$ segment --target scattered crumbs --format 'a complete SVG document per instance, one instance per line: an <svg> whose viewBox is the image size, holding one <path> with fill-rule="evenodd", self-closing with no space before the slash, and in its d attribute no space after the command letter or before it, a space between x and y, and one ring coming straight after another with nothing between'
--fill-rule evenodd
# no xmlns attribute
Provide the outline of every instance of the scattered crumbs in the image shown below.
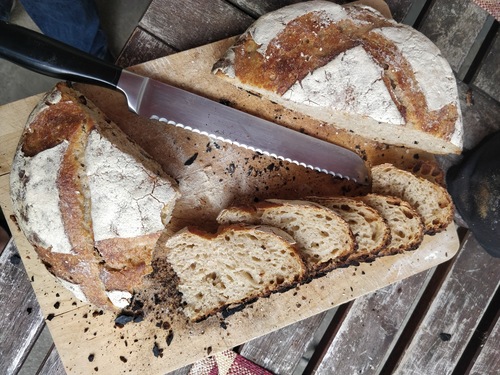
<svg viewBox="0 0 500 375"><path fill-rule="evenodd" d="M184 165L187 166L191 165L197 158L198 157L198 153L197 152L194 154L188 159L184 162Z"/></svg>
<svg viewBox="0 0 500 375"><path fill-rule="evenodd" d="M49 321L51 321L55 316L55 314L54 313L50 313L47 317L46 319Z"/></svg>
<svg viewBox="0 0 500 375"><path fill-rule="evenodd" d="M123 356L121 356L119 357L122 362L125 363L127 362L127 358Z"/></svg>
<svg viewBox="0 0 500 375"><path fill-rule="evenodd" d="M134 316L132 315L120 314L115 320L115 326L119 328L123 328L126 324L134 320Z"/></svg>
<svg viewBox="0 0 500 375"><path fill-rule="evenodd" d="M451 334L442 332L439 335L440 339L443 341L450 341L450 340L452 336Z"/></svg>
<svg viewBox="0 0 500 375"><path fill-rule="evenodd" d="M88 357L88 361L91 362L93 362L95 357L95 356L94 354L90 354Z"/></svg>
<svg viewBox="0 0 500 375"><path fill-rule="evenodd" d="M166 338L167 347L168 345L169 347L172 342L174 337L174 333L173 330L170 329Z"/></svg>
<svg viewBox="0 0 500 375"><path fill-rule="evenodd" d="M28 314L31 314L32 312L32 308L30 307L29 306L26 310Z"/></svg>
<svg viewBox="0 0 500 375"><path fill-rule="evenodd" d="M163 357L163 349L159 347L159 346L157 342L154 342L153 351L154 356L158 358L158 357L161 358Z"/></svg>

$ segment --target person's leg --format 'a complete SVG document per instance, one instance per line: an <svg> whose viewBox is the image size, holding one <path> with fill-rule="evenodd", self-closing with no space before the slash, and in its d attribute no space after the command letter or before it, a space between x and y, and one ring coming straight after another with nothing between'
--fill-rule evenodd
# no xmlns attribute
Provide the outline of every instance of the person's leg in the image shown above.
<svg viewBox="0 0 500 375"><path fill-rule="evenodd" d="M96 6L94 0L19 0L26 11L43 33L48 36L70 45L100 58L106 58L108 54L107 43L107 39L101 28L100 22Z"/></svg>
<svg viewBox="0 0 500 375"><path fill-rule="evenodd" d="M13 4L13 0L0 0L0 21L4 21L6 22L9 20Z"/></svg>

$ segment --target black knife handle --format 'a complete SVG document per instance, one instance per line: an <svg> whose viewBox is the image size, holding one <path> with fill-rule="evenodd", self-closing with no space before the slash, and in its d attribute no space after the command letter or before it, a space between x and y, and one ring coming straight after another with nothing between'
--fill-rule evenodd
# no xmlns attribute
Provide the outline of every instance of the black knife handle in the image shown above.
<svg viewBox="0 0 500 375"><path fill-rule="evenodd" d="M23 67L51 77L72 81L94 84L115 89L121 73L121 68L68 45L26 28L0 21L0 56Z"/></svg>

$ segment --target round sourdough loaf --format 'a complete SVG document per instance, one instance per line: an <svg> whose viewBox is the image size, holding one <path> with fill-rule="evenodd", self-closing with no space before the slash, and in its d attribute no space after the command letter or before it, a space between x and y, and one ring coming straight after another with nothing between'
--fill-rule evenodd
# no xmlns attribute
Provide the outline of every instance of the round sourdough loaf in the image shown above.
<svg viewBox="0 0 500 375"><path fill-rule="evenodd" d="M249 28L213 67L213 73L244 89L255 92L290 109L336 127L345 129L379 142L422 149L429 152L441 154L461 152L463 127L456 81L451 68L436 46L417 30L386 18L373 8L361 5L341 6L328 1L309 1L288 6L262 16Z"/></svg>
<svg viewBox="0 0 500 375"><path fill-rule="evenodd" d="M50 272L55 276L82 301L89 302L99 307L113 310L127 306L135 289L141 285L143 276L151 272L152 251L165 225L169 221L178 193L175 182L113 123L105 118L103 114L81 94L61 82L40 101L28 120L13 161L10 184L14 212L20 227Z"/></svg>

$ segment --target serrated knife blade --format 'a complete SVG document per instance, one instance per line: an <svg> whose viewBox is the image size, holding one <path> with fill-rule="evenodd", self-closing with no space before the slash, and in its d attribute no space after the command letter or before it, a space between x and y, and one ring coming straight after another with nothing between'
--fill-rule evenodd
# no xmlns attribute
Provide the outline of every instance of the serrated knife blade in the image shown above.
<svg viewBox="0 0 500 375"><path fill-rule="evenodd" d="M43 74L61 79L98 85L122 91L126 97L130 110L142 116L170 124L267 155L339 177L353 180L362 184L368 183L369 175L364 162L358 154L342 147L276 124L190 92L126 70L23 27L0 22L0 56L24 67Z"/></svg>

